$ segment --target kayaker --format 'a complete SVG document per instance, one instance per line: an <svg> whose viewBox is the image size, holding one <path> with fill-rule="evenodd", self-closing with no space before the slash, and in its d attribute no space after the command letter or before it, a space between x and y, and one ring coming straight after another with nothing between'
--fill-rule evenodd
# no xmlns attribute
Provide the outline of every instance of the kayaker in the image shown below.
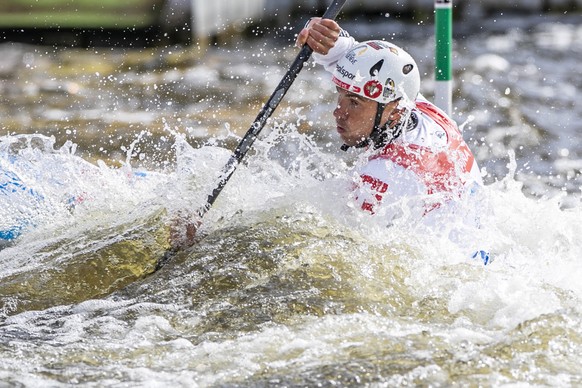
<svg viewBox="0 0 582 388"><path fill-rule="evenodd" d="M432 222L438 222L436 215L444 209L449 210L483 185L479 169L471 151L454 121L420 94L420 76L417 63L406 51L391 42L376 40L359 43L345 31L333 20L313 18L299 34L296 43L299 47L306 43L314 50L313 59L332 74L331 80L336 86L338 97L337 105L333 112L337 131L343 143L342 150L355 148L367 153L364 163L358 166L354 187L353 198L363 211L373 214L380 213L388 225L404 213Z"/></svg>
<svg viewBox="0 0 582 388"><path fill-rule="evenodd" d="M367 153L367 161L357 169L358 177L354 183L353 198L363 211L373 214L380 213L388 226L403 213L439 222L437 215L445 208L449 209L482 186L482 181L476 161L454 121L420 94L420 76L417 64L407 52L392 43L377 40L359 43L332 20L313 18L299 34L296 42L298 46L308 45L314 49L314 60L330 72L338 93L338 103L333 113L339 135L343 142L342 149L357 148ZM174 246L191 245L200 222L194 217L178 217L172 236ZM485 251L477 251L486 263L488 257Z"/></svg>
<svg viewBox="0 0 582 388"><path fill-rule="evenodd" d="M337 132L344 143L341 149L362 148L370 153L367 164L360 168L360 178L357 198L363 210L373 212L379 204L418 194L439 194L448 200L459 197L476 184L482 186L482 179L473 155L453 120L420 94L420 77L417 64L407 52L392 43L378 40L358 43L334 21L326 19L313 19L297 38L297 45L308 44L314 49L314 60L332 73L332 80L338 92L338 103L334 111Z"/></svg>

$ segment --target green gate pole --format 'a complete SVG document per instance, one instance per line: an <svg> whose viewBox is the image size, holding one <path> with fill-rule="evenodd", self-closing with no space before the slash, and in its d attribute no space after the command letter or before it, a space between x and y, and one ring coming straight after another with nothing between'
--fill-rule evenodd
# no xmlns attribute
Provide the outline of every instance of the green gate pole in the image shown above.
<svg viewBox="0 0 582 388"><path fill-rule="evenodd" d="M435 52L435 104L451 117L452 111L452 4L453 0L435 0L435 37L436 41Z"/></svg>

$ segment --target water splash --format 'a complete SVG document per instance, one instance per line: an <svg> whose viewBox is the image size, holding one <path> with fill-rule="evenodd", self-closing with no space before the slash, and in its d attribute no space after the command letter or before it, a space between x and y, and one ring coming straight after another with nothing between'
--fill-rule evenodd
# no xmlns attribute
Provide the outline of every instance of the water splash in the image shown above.
<svg viewBox="0 0 582 388"><path fill-rule="evenodd" d="M224 129L225 110L215 114L224 136L205 144L205 137L214 131L200 124L180 137L181 128L163 133L175 141L176 165L148 173L148 179L126 174L138 148L127 146L119 169L103 163L88 166L77 159L75 145L69 142L63 154L31 151L31 159L21 165L22 176L36 183L55 214L23 234L19 243L0 252L0 284L13 288L24 283L46 285L50 276L59 281L36 295L24 287L17 294L3 293L4 312L0 324L0 372L6 384L53 385L76 383L88 385L197 385L201 386L312 385L509 385L578 386L582 383L579 355L582 349L580 212L575 164L561 166L568 189L548 190L550 164L557 161L536 146L542 138L560 146L560 163L576 163L575 127L567 125L579 114L570 100L576 87L576 49L566 61L562 44L551 50L551 29L544 29L541 41L519 32L467 41L467 56L460 50L463 86L459 110L475 116L465 129L466 137L475 133L474 147L479 160L494 159L487 167L489 184L482 193L492 210L481 218L482 225L473 238L486 242L495 258L489 266L468 258L462 248L442 236L457 225L448 221L431 230L403 218L393 228L349 206L350 167L357 162L352 154L336 155L327 136L311 132L309 120L323 126L322 110L284 111L284 120L271 123L205 219L196 246L180 252L158 272L148 273L152 261L163 249L167 223L173 209L198 208L214 185L237 136ZM69 176L60 187L91 195L72 209L62 203L64 190L52 190L47 177ZM477 78L475 59L489 52L507 58L510 73L500 75L491 62ZM196 90L198 84L184 88L176 81L175 89L187 95L205 94L204 109L212 110L217 90ZM311 103L323 90L316 74L296 97ZM549 93L543 67L564 69L554 73L564 93ZM560 100L555 111L569 114L543 116L548 94ZM560 129L560 136L550 138L552 128L540 125L541 118ZM58 300L63 285L71 287L71 293ZM87 269L85 286L78 281L82 269ZM37 166L47 167L48 175L38 176ZM180 70L163 76L181 78ZM244 89L228 95L249 96ZM234 69L249 78L248 69ZM544 54L542 62L527 62ZM527 45L544 48L533 53ZM517 49L520 55L505 55Z"/></svg>

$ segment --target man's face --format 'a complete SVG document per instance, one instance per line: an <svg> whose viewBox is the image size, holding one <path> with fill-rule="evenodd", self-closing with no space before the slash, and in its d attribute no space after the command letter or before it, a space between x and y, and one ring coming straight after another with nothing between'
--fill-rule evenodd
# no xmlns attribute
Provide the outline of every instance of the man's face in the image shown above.
<svg viewBox="0 0 582 388"><path fill-rule="evenodd" d="M338 97L338 101L337 106L333 113L336 121L337 131L345 144L349 146L355 146L370 135L372 131L377 108L377 103L371 100L337 87Z"/></svg>

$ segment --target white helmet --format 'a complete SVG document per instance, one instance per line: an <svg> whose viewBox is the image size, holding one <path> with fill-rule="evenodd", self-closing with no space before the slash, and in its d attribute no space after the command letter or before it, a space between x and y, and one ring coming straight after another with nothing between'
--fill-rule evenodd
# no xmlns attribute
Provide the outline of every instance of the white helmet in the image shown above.
<svg viewBox="0 0 582 388"><path fill-rule="evenodd" d="M420 77L416 61L405 51L396 45L383 41L373 40L360 43L350 50L337 62L332 79L335 84L341 88L375 101L381 104L386 104L402 97L404 103L414 103L420 89Z"/></svg>

